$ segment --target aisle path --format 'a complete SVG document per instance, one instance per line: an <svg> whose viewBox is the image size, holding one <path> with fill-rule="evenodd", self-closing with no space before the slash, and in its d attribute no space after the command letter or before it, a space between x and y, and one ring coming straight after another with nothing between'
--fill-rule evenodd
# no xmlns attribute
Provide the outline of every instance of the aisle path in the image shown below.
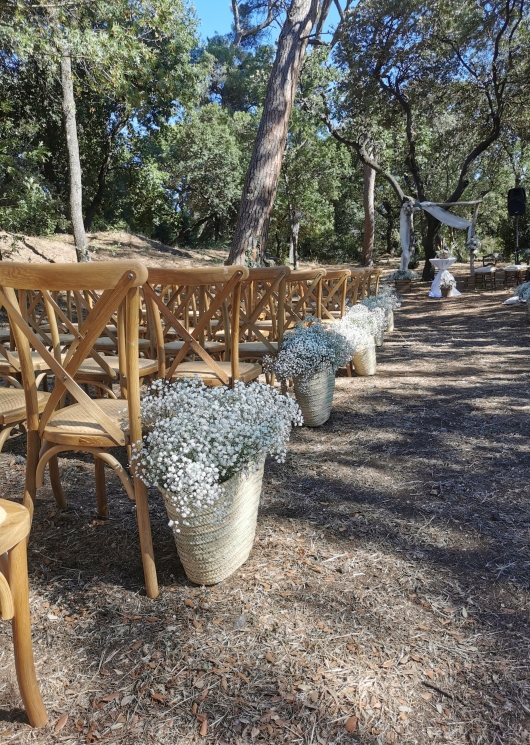
<svg viewBox="0 0 530 745"><path fill-rule="evenodd" d="M211 588L193 587L181 571L159 491L150 489L150 505L161 596L154 602L145 597L134 509L114 474L108 477L110 520L96 520L93 461L75 455L59 459L69 510L57 511L49 486L39 491L29 549L33 636L37 670L50 720L49 729L33 733L20 715L8 624L0 624L0 743L14 739L22 745L113 743L124 745L222 745L353 745L528 745L530 738L529 593L530 584L528 415L530 408L530 336L524 309L502 307L503 292L472 294L446 302L426 300L427 288L421 286L396 315L396 330L379 353L379 369L375 378L338 379L332 417L323 428L294 431L285 466L267 462L256 541L248 562L226 582ZM18 499L23 490L25 442L22 436L11 439L0 457L0 495ZM67 713L67 724L54 735L53 727ZM198 736L206 717L209 735Z"/></svg>

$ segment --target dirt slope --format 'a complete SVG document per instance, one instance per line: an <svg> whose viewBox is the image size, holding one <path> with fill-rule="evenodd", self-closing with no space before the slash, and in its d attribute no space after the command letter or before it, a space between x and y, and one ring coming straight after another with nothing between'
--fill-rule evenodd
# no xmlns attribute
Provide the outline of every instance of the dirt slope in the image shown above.
<svg viewBox="0 0 530 745"><path fill-rule="evenodd" d="M156 266L170 266L176 263L181 267L214 265L223 263L229 253L223 249L189 249L173 248L157 241L123 231L88 233L89 247L94 261L126 259L137 259ZM76 261L73 237L65 234L48 237L39 237L14 235L0 230L0 253L3 260L39 263L49 262L55 263Z"/></svg>

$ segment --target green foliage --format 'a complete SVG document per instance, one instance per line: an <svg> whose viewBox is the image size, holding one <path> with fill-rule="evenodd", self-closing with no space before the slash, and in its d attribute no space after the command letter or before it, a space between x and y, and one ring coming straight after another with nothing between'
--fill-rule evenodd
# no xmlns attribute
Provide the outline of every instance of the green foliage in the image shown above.
<svg viewBox="0 0 530 745"><path fill-rule="evenodd" d="M236 46L228 36L217 36L199 47L194 12L184 0L98 0L52 5L11 0L0 4L0 228L17 232L44 233L69 229L68 168L62 120L59 57L67 51L72 56L86 219L91 228L124 227L169 243L228 244L235 226L242 188L275 50L260 34ZM354 148L333 138L322 120L327 117L346 142L360 143L384 170L391 173L406 194L441 202L458 188L463 199L484 197L477 224L484 254L498 250L514 255L514 228L506 212L506 193L516 183L524 184L528 173L530 132L528 121L529 24L526 6L519 22L508 20L512 38L502 34L495 53L495 40L502 28L506 6L497 0L480 7L463 0L428 3L423 0L364 0L353 7L333 49L322 46L310 47L303 67L269 231L268 251L286 261L290 245L297 241L300 257L328 262L353 262L360 258L364 226L362 169ZM399 253L399 202L390 184L378 175L375 193L375 251ZM240 4L242 28L262 17L261 1ZM466 259L464 232L441 228L440 235ZM496 137L462 169L472 151L497 124ZM414 218L419 243L429 233L425 214ZM530 247L527 219L520 220L520 247ZM492 61L496 53L497 92L492 87ZM469 207L456 211L470 218Z"/></svg>

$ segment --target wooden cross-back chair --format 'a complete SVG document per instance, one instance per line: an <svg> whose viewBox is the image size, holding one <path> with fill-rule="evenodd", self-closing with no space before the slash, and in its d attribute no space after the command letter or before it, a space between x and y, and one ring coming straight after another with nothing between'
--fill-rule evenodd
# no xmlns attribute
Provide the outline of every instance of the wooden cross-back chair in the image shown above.
<svg viewBox="0 0 530 745"><path fill-rule="evenodd" d="M19 303L23 317L46 347L52 351L57 362L62 362L67 350L79 335L79 328L84 322L99 298L97 291L70 291L66 293L52 292L49 298L40 291L21 290L19 294ZM116 399L113 389L114 383L126 388L126 381L120 378L119 372L118 341L112 330L117 331L117 312L104 329L105 336L98 339L87 357L80 366L75 376L75 381L86 386L93 385L97 395L105 395ZM144 357L138 360L140 380L157 373L157 364L154 360ZM37 371L44 370L37 377L37 387L42 379L45 384L49 366L36 351L31 353L33 366ZM116 345L116 354L107 354L103 351L98 351L98 343L106 339ZM72 312L71 300L72 296L75 303L75 316Z"/></svg>
<svg viewBox="0 0 530 745"><path fill-rule="evenodd" d="M353 269L351 273L359 273L361 277L359 288L359 302L372 295L372 284L373 286L374 294L378 294L378 289L381 273L382 275L382 270L374 267L367 267L359 269Z"/></svg>
<svg viewBox="0 0 530 745"><path fill-rule="evenodd" d="M364 279L365 274L365 270L355 268L350 270L351 276L347 282L346 297L346 306L351 306L357 304L361 299L361 285Z"/></svg>
<svg viewBox="0 0 530 745"><path fill-rule="evenodd" d="M14 652L16 673L20 691L30 724L35 727L43 727L47 721L47 716L36 679L31 636L26 544L30 528L30 516L28 510L21 505L7 500L0 500L0 619L12 622Z"/></svg>
<svg viewBox="0 0 530 745"><path fill-rule="evenodd" d="M155 326L158 349L159 376L170 380L197 375L206 385L231 385L236 379L247 383L261 375L261 365L253 363L240 363L238 353L241 282L248 278L249 270L243 266L174 270L155 268L149 268L149 280L143 289L145 299L149 304L152 321ZM219 362L206 347L208 329L215 329L215 334L223 334L224 340L220 345L227 348L227 359ZM177 338L178 346L175 350L173 360L170 365L166 365L163 324L172 328ZM169 285L178 288L178 304L164 303L164 295L156 289ZM193 327L186 328L187 308L192 296L198 297L197 312Z"/></svg>
<svg viewBox="0 0 530 745"><path fill-rule="evenodd" d="M327 272L324 268L310 270L300 270L292 271L286 279L285 314L284 331L294 327L308 315L320 318L322 314L322 281Z"/></svg>
<svg viewBox="0 0 530 745"><path fill-rule="evenodd" d="M286 280L292 271L286 266L277 267L250 269L248 278L242 282L240 310L239 343L238 347L240 359L261 359L266 355L275 356L283 340L285 316L285 306Z"/></svg>
<svg viewBox="0 0 530 745"><path fill-rule="evenodd" d="M158 592L149 518L146 487L134 472L130 478L119 462L110 452L111 448L129 446L141 440L140 397L138 347L139 287L147 281L147 269L139 262L118 261L89 264L65 264L43 265L4 263L0 265L0 302L7 311L19 353L27 413L27 458L24 503L32 513L37 485L41 487L45 467L64 451L81 451L91 453L95 459L96 494L99 514L106 516L108 512L105 484L104 465L109 465L119 477L136 507L146 588L149 597L156 597ZM53 293L66 290L82 291L88 289L100 291L89 313L76 331L75 338L64 354L58 358L50 351L24 318L15 290L22 299L27 291L41 291L51 327L58 315L62 319L63 312L53 297ZM118 323L120 400L108 398L91 399L74 378L93 351L93 346L108 321L117 312ZM31 358L32 348L45 360L54 376L54 387L39 418L38 394ZM68 394L70 401L67 407L63 405ZM60 507L65 507L63 496Z"/></svg>
<svg viewBox="0 0 530 745"><path fill-rule="evenodd" d="M367 287L367 295L369 298L372 294L377 296L379 286L380 278L382 274L382 269L371 266L368 270Z"/></svg>
<svg viewBox="0 0 530 745"><path fill-rule="evenodd" d="M206 310L215 291L209 292L203 287L197 286L191 292L189 286L184 284L174 285L152 283L150 287L170 312L189 333L197 326L200 317ZM171 321L157 310L152 301L147 301L145 288L143 288L142 295L144 299L149 337L152 339L153 356L158 359L158 377L164 377L169 361L173 360L183 347L185 343L175 329ZM201 346L216 357L229 357L229 336L224 330L230 326L226 313L226 306L224 303L203 328L200 335Z"/></svg>
<svg viewBox="0 0 530 745"><path fill-rule="evenodd" d="M322 280L322 320L334 321L343 317L345 310L348 280L351 275L350 269L336 270L332 270L326 269L326 273Z"/></svg>

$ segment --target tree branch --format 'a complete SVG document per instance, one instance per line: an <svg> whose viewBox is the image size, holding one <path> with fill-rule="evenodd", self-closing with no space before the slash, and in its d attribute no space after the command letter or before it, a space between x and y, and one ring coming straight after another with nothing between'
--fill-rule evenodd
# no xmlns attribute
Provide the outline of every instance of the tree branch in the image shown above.
<svg viewBox="0 0 530 745"><path fill-rule="evenodd" d="M274 19L274 11L277 6L277 0L269 0L266 19L261 23L249 28L243 28L240 22L239 5L238 0L232 0L231 4L234 21L235 33L233 42L234 46L239 46L244 39L250 36L255 36L271 24Z"/></svg>

